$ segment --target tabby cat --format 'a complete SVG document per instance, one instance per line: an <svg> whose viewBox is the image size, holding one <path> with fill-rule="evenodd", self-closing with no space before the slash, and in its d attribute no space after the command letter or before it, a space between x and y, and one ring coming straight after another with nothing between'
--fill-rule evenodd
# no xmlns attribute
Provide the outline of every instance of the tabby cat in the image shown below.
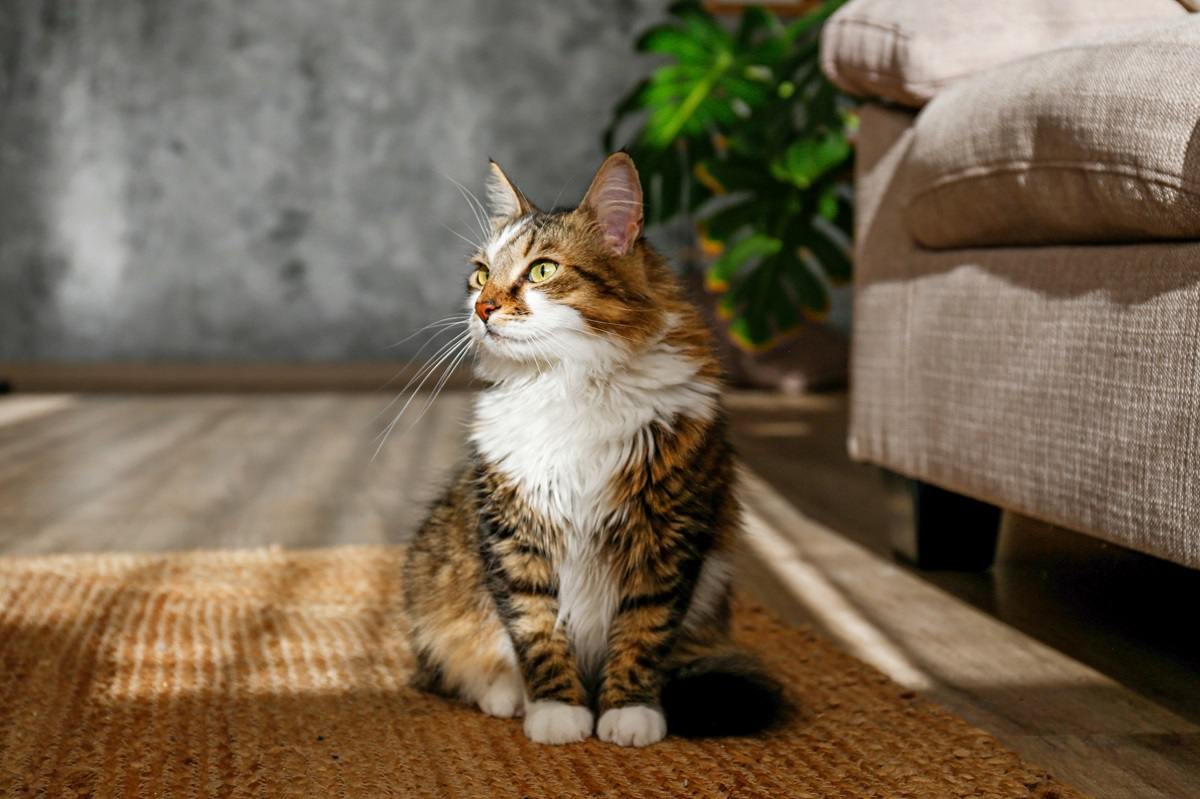
<svg viewBox="0 0 1200 799"><path fill-rule="evenodd" d="M558 745L592 736L621 745L643 746L661 740L668 730L682 735L747 734L770 724L779 706L779 687L729 641L729 583L739 522L732 457L720 402L719 371L706 328L662 258L642 237L642 192L631 158L619 152L605 160L578 209L542 213L491 163L489 238L473 258L468 285L469 331L476 349L476 372L488 385L475 400L466 463L419 530L406 565L405 594L421 688L465 699L499 718L524 715L524 731L534 741Z"/></svg>

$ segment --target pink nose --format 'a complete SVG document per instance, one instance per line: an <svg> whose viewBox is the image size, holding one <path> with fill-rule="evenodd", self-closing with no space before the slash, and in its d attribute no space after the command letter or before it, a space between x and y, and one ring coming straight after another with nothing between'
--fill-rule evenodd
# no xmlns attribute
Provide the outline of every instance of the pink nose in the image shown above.
<svg viewBox="0 0 1200 799"><path fill-rule="evenodd" d="M491 313L497 309L497 307L494 303L485 301L475 302L475 310L480 319L486 323Z"/></svg>

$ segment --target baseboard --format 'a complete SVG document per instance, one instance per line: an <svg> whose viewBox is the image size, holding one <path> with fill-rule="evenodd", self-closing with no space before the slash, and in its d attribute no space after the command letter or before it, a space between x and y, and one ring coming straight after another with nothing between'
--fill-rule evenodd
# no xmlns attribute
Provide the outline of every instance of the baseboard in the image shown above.
<svg viewBox="0 0 1200 799"><path fill-rule="evenodd" d="M396 362L301 363L96 363L0 362L0 384L15 392L143 393L149 392L268 392L307 391L394 391L404 386L420 367L420 363ZM447 381L446 388L461 389L470 385L470 369L463 366ZM439 377L435 375L428 379L425 388L432 389Z"/></svg>

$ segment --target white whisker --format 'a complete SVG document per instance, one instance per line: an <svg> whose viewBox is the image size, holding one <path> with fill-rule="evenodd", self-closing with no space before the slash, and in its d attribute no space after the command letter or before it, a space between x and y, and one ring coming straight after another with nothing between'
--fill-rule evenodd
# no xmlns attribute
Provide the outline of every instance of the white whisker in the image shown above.
<svg viewBox="0 0 1200 799"><path fill-rule="evenodd" d="M430 323L415 331L404 338L385 347L389 349L399 346L425 331L435 327L444 329L459 324L468 324L470 320L461 318L461 314L457 314L452 317L447 317Z"/></svg>
<svg viewBox="0 0 1200 799"><path fill-rule="evenodd" d="M486 209L476 196L464 185L450 176L443 173L443 176L452 182L463 196L473 214L485 241L491 234L490 226L488 223L488 214Z"/></svg>
<svg viewBox="0 0 1200 799"><path fill-rule="evenodd" d="M433 404L442 391L450 377L470 351L472 342L468 339L467 343L450 362L449 366L446 367L434 388L429 399L426 403L417 417L407 428L406 433L412 430L423 417Z"/></svg>
<svg viewBox="0 0 1200 799"><path fill-rule="evenodd" d="M398 393L397 395L379 414L391 407L405 393L415 380L420 376L420 380L401 409L380 435L381 440L372 457L374 461L393 429L417 395L421 388L438 367L447 360L457 354L459 346L470 346L470 332L465 332L438 350Z"/></svg>
<svg viewBox="0 0 1200 799"><path fill-rule="evenodd" d="M469 245L476 250L482 249L482 245L479 243L469 238L443 223L442 227Z"/></svg>

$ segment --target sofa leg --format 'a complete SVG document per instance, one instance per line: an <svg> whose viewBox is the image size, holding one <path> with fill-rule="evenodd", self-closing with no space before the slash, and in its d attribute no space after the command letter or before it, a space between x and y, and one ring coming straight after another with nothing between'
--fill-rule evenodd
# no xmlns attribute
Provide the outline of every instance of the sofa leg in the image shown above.
<svg viewBox="0 0 1200 799"><path fill-rule="evenodd" d="M985 571L994 564L1001 519L1001 508L921 481L912 480L910 484L913 512L911 529L901 532L893 538L893 548L898 556L920 568L934 570Z"/></svg>

